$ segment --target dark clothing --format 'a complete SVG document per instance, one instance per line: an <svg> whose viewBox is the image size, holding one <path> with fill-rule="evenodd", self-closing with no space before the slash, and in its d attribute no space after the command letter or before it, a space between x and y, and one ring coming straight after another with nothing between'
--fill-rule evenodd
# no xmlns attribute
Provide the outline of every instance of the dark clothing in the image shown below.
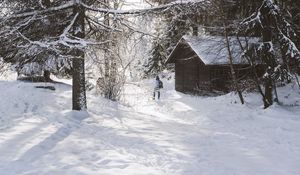
<svg viewBox="0 0 300 175"><path fill-rule="evenodd" d="M155 99L155 96L157 92L157 98L160 99L160 82L161 82L158 76L157 76L155 81L155 85L153 95L153 99Z"/></svg>
<svg viewBox="0 0 300 175"><path fill-rule="evenodd" d="M160 97L160 92L158 88L158 90L154 89L153 95L153 99L155 99L155 96L157 92L157 97L159 101Z"/></svg>

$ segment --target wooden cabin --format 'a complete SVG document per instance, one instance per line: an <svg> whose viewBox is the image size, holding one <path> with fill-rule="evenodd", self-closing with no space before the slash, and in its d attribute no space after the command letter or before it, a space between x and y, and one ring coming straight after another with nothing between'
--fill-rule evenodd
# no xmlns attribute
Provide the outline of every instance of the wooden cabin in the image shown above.
<svg viewBox="0 0 300 175"><path fill-rule="evenodd" d="M186 93L200 93L217 90L220 91L229 91L229 87L232 83L231 79L230 66L228 56L228 51L226 46L224 37L212 36L199 37L197 36L183 36L169 56L166 63L175 63L175 90ZM242 50L239 45L238 40L234 38L230 38L230 48L232 53L234 68L238 77L241 78L251 73L251 70L247 60L242 57ZM245 45L244 41L241 45Z"/></svg>

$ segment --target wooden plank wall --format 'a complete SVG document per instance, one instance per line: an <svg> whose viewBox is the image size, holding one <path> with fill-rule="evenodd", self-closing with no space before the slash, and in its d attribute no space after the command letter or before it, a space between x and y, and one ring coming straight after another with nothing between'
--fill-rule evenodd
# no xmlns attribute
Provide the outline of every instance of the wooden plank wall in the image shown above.
<svg viewBox="0 0 300 175"><path fill-rule="evenodd" d="M183 44L180 47L174 55L175 60L175 90L186 93L202 93L202 91L209 91L214 90L227 91L229 86L231 82L231 78L230 69L229 65L210 65L206 66L190 47ZM249 70L238 70L241 68L248 67L245 65L235 65L236 72L238 77L245 75Z"/></svg>

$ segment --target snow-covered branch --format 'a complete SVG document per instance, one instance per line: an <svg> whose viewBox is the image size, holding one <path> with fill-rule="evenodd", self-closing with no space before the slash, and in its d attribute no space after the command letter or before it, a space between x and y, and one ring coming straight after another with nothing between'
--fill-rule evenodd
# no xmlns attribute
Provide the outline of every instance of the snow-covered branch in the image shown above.
<svg viewBox="0 0 300 175"><path fill-rule="evenodd" d="M5 18L0 18L1 20L5 20L17 18L24 18L30 16L36 15L40 15L52 12L64 10L70 8L72 8L76 3L72 0L70 1L68 1L68 2L56 7L51 7L44 10L36 10L28 12L27 12L16 14L11 15Z"/></svg>
<svg viewBox="0 0 300 175"><path fill-rule="evenodd" d="M286 56L289 58L291 58L296 59L300 64L300 53L299 49L298 49L293 41L281 32L279 34L279 41L281 44L283 48L284 49L286 50L285 55Z"/></svg>
<svg viewBox="0 0 300 175"><path fill-rule="evenodd" d="M103 13L112 14L124 14L122 15L131 14L143 14L151 12L161 12L169 9L170 8L175 7L181 5L192 6L196 4L206 4L208 0L203 0L183 1L178 1L172 2L168 4L155 7L147 8L143 9L123 10L118 10L105 8L101 8L95 7L88 5L81 1L77 1L71 0L61 5L56 7L52 7L42 10L35 10L33 11L16 14L14 14L8 17L1 19L5 19L22 18L35 15L40 15L53 12L62 10L67 9L79 4L85 8L85 10L86 10Z"/></svg>
<svg viewBox="0 0 300 175"><path fill-rule="evenodd" d="M203 4L203 5L208 1L206 0L196 0L192 1L178 1L172 2L168 4L155 7L148 8L142 9L124 10L120 10L101 8L96 8L88 5L82 2L80 4L88 10L96 12L106 13L113 14L121 14L125 15L134 14L143 14L151 12L153 12L152 13L160 11L159 12L165 11L173 7L179 6L180 5L184 5L189 6L197 4Z"/></svg>
<svg viewBox="0 0 300 175"><path fill-rule="evenodd" d="M9 28L0 32L1 37L5 37L12 34L17 31L24 27L25 27L30 24L30 23L36 19L36 15L32 15L34 16L31 16L27 18L22 21L21 21L14 26L12 27L14 28Z"/></svg>
<svg viewBox="0 0 300 175"><path fill-rule="evenodd" d="M300 54L299 50L293 40L293 38L297 37L296 33L292 26L285 18L281 13L281 12L278 6L271 0L264 0L262 4L257 11L243 21L240 26L239 31L240 32L245 32L254 31L256 30L256 26L259 25L261 33L266 28L272 28L273 32L273 38L271 38L273 42L277 40L278 42L279 40L280 47L283 52L282 54L283 54L289 58L295 59L299 61L300 63ZM271 52L270 50L267 51Z"/></svg>

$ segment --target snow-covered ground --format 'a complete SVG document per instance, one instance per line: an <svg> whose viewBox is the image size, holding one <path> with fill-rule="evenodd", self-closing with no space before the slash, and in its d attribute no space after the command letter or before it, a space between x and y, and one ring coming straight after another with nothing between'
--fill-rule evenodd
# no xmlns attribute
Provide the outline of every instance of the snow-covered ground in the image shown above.
<svg viewBox="0 0 300 175"><path fill-rule="evenodd" d="M259 95L253 94L246 94L247 104L243 106L239 104L236 95L232 94L216 97L194 97L173 91L174 82L164 80L165 87L160 101L151 101L152 90L150 81L131 83L127 84L121 102L111 102L97 96L92 93L88 93L88 112L71 112L71 86L67 84L54 84L56 90L36 89L35 85L46 85L42 83L27 83L9 80L1 80L0 88L0 175L7 175L111 175L142 174L155 175L300 175L300 92L297 86L280 88L279 93L284 106L275 105L263 111Z"/></svg>

